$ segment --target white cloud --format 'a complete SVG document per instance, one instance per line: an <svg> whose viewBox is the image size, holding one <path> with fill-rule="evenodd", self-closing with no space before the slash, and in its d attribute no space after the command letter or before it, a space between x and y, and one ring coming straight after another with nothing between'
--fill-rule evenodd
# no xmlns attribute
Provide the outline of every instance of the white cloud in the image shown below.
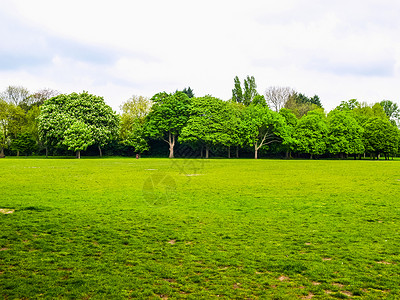
<svg viewBox="0 0 400 300"><path fill-rule="evenodd" d="M306 2L297 0L269 1L212 1L190 2L181 0L165 1L81 1L75 0L64 2L46 0L30 1L6 1L2 9L0 39L9 41L0 47L0 90L11 84L23 85L34 90L47 86L65 92L85 90L104 96L115 109L133 94L149 96L164 90L169 92L189 86L193 88L196 95L210 94L227 100L231 95L234 76L254 75L260 92L272 85L291 86L308 95L318 94L327 109L332 109L343 100L355 98L379 101L384 98L399 101L400 89L396 83L400 75L400 51L399 22L400 5L392 1L367 0L362 2L354 0L343 0L331 2L312 0Z"/></svg>

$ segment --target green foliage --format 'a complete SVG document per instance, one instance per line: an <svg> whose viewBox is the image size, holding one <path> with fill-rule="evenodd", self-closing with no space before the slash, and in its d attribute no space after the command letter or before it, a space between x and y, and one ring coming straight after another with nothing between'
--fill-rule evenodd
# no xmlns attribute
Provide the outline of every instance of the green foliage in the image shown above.
<svg viewBox="0 0 400 300"><path fill-rule="evenodd" d="M192 89L189 87L187 88L185 88L181 91L184 93L190 98L196 97L195 96Z"/></svg>
<svg viewBox="0 0 400 300"><path fill-rule="evenodd" d="M238 103L243 103L243 92L241 86L240 80L239 79L237 75L234 79L234 88L232 91L232 101Z"/></svg>
<svg viewBox="0 0 400 300"><path fill-rule="evenodd" d="M25 154L27 155L30 154L36 150L37 145L35 137L29 132L22 132L17 135L12 141L11 147L12 149Z"/></svg>
<svg viewBox="0 0 400 300"><path fill-rule="evenodd" d="M182 130L180 138L180 141L203 144L208 147L220 144L226 146L230 146L237 143L237 125L239 121L236 117L232 107L229 103L217 98L210 96L194 98L190 113L190 117L186 125Z"/></svg>
<svg viewBox="0 0 400 300"><path fill-rule="evenodd" d="M254 148L255 154L255 158L258 158L258 150L272 143L281 143L283 142L288 143L291 138L289 132L288 126L286 125L285 120L282 116L266 107L259 105L251 105L246 107L243 113L243 118L241 124L241 134L245 144Z"/></svg>
<svg viewBox="0 0 400 300"><path fill-rule="evenodd" d="M78 133L83 122L91 134L82 133L82 137L88 137L86 141L76 141L77 148L81 148L93 144L102 147L117 137L120 123L119 116L115 114L110 107L106 105L102 97L96 96L84 92L80 94L74 93L68 95L62 94L48 100L42 105L39 120L39 136L46 146L61 146L68 145L68 149L76 146L69 146L70 142L66 142L65 140L71 141L71 145L75 144L71 136L67 137L65 133L74 123L78 123L70 134L74 132Z"/></svg>
<svg viewBox="0 0 400 300"><path fill-rule="evenodd" d="M244 81L244 87L243 104L247 106L253 103L254 98L258 95L257 89L257 85L256 85L254 76L247 76L245 80ZM257 99L257 101L262 101L261 99Z"/></svg>
<svg viewBox="0 0 400 300"><path fill-rule="evenodd" d="M364 135L366 142L366 150L377 155L381 153L385 154L385 156L389 155L393 155L397 154L398 150L399 142L399 129L391 123L388 119L376 117L372 117L367 120L364 126L365 130Z"/></svg>
<svg viewBox="0 0 400 300"><path fill-rule="evenodd" d="M151 102L148 98L140 96L134 96L120 106L122 110L121 121L120 140L123 145L129 146L133 147L135 152L141 153L149 149L149 146L145 137L146 134L145 129L145 119L150 111L151 107Z"/></svg>
<svg viewBox="0 0 400 300"><path fill-rule="evenodd" d="M297 124L294 136L297 142L297 150L302 153L310 154L311 158L315 155L321 155L325 153L327 146L327 139L328 129L325 115L322 110L316 109L318 110L309 111L306 116L302 117Z"/></svg>
<svg viewBox="0 0 400 300"><path fill-rule="evenodd" d="M86 124L81 121L77 120L68 128L66 130L64 134L63 144L69 148L67 149L76 152L86 150L88 146L92 145L96 142L93 138L93 130Z"/></svg>
<svg viewBox="0 0 400 300"><path fill-rule="evenodd" d="M329 128L327 141L328 145L328 151L333 154L340 154L343 158L343 154L359 154L364 153L363 136L364 130L357 122L353 116L350 111L332 110L328 115L328 128Z"/></svg>
<svg viewBox="0 0 400 300"><path fill-rule="evenodd" d="M400 125L400 109L397 104L389 100L384 100L379 103L382 107L386 114L388 118L394 122L394 124L396 124Z"/></svg>
<svg viewBox="0 0 400 300"><path fill-rule="evenodd" d="M284 106L285 108L289 109L299 118L303 117L305 115L310 111L314 110L318 108L322 108L322 106L318 96L316 95L311 98L309 98L303 94L294 92L289 97Z"/></svg>
<svg viewBox="0 0 400 300"><path fill-rule="evenodd" d="M184 93L179 91L172 94L168 94L164 92L156 94L152 98L153 103L151 110L146 119L146 133L152 138L161 139L168 143L170 152L169 156L170 158L174 157L174 148L176 140L182 129L186 124L189 118L189 114L191 107L191 99Z"/></svg>
<svg viewBox="0 0 400 300"><path fill-rule="evenodd" d="M255 100L254 104L260 104L265 105L265 97L264 99L260 97L257 91L257 85L256 85L254 76L247 76L245 80L244 81L244 93L242 90L240 81L237 75L234 79L234 88L232 91L232 101L238 103L242 103L246 106L248 106L253 103L254 99Z"/></svg>
<svg viewBox="0 0 400 300"><path fill-rule="evenodd" d="M361 104L355 99L351 99L347 101L342 101L340 105L336 107L336 110L344 111L344 110L348 111L349 110L354 110L356 108L361 106Z"/></svg>

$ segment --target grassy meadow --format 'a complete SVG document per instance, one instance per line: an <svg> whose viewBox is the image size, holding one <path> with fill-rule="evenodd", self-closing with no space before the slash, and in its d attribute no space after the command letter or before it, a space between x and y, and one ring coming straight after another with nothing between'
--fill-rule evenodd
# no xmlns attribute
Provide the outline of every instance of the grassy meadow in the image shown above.
<svg viewBox="0 0 400 300"><path fill-rule="evenodd" d="M105 158L101 159L45 159L7 158L0 161L0 298L9 299L212 299L216 298L239 299L400 299L400 161L363 161L215 159L210 160Z"/></svg>

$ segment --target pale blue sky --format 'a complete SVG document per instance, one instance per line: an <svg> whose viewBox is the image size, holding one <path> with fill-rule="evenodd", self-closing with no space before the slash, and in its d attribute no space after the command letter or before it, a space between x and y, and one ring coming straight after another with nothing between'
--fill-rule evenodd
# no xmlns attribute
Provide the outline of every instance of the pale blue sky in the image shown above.
<svg viewBox="0 0 400 300"><path fill-rule="evenodd" d="M97 1L3 0L0 14L0 90L4 90L8 85L22 85L33 92L43 88L52 88L64 93L86 91L103 97L116 111L121 103L133 95L151 96L160 91L170 92L190 86L198 97L208 93L227 101L231 96L233 78L237 75L243 80L247 74L255 76L259 93L263 93L270 86L289 86L309 96L318 95L327 110L334 108L343 100L354 98L371 103L387 99L400 103L400 2L384 0L346 1L289 0L277 1L182 1L121 1Z"/></svg>

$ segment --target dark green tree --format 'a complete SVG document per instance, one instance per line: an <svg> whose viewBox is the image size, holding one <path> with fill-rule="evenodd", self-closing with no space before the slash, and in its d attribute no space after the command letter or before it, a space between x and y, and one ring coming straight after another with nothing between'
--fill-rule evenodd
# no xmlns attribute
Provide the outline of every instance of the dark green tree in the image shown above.
<svg viewBox="0 0 400 300"><path fill-rule="evenodd" d="M237 75L234 79L234 88L232 91L232 101L235 102L239 103L243 103L244 98L243 97L243 92L241 86L240 80L239 79Z"/></svg>
<svg viewBox="0 0 400 300"><path fill-rule="evenodd" d="M342 159L349 154L354 154L356 159L356 155L364 153L363 134L363 129L357 122L353 116L350 111L345 110L343 111L335 109L331 111L328 115L328 126L327 149L331 154L339 155Z"/></svg>
<svg viewBox="0 0 400 300"><path fill-rule="evenodd" d="M309 154L311 159L315 156L324 154L326 152L327 144L327 139L328 129L326 121L326 117L322 109L318 109L309 112L299 120L295 132L294 137L297 143L297 149L299 152Z"/></svg>
<svg viewBox="0 0 400 300"><path fill-rule="evenodd" d="M191 99L184 93L179 91L172 94L168 94L164 92L154 95L151 99L153 102L150 113L146 116L146 131L149 137L165 141L169 146L169 158L174 158L174 149L176 141L182 129L188 121L191 107Z"/></svg>
<svg viewBox="0 0 400 300"><path fill-rule="evenodd" d="M182 92L186 94L189 98L193 98L195 96L192 89L189 87L188 88L184 88Z"/></svg>

